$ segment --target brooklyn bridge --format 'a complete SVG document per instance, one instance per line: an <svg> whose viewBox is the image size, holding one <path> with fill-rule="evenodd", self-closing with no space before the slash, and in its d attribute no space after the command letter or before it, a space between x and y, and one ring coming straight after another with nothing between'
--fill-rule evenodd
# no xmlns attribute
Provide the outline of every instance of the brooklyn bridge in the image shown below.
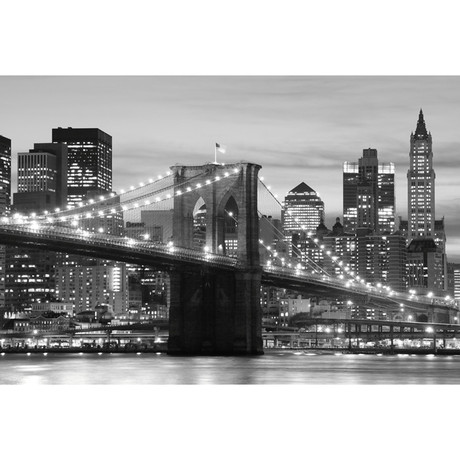
<svg viewBox="0 0 460 460"><path fill-rule="evenodd" d="M312 260L299 259L294 253L279 254L274 247L260 239L259 224L267 215L260 202L272 198L272 204L281 205L259 175L260 165L242 162L233 164L210 163L198 166L172 165L168 174L143 182L127 191L105 195L66 208L44 213L16 214L2 218L0 225L0 244L51 250L149 266L168 273L171 296L170 300L168 352L172 354L213 354L230 355L263 353L262 318L260 303L260 290L262 285L291 289L312 296L353 296L367 305L392 311L403 307L417 314L423 314L432 322L452 324L458 316L458 306L451 298L396 291L383 283L371 283L354 273L346 263L336 256L328 254L332 270L327 271ZM136 238L113 235L100 229L89 231L87 222L93 219L104 219L120 213L137 212L142 209L167 210L172 214L171 238L167 241L154 241L147 235ZM197 209L204 209L202 244L196 245L194 227ZM235 244L228 244L229 221ZM314 245L313 235L307 234Z"/></svg>

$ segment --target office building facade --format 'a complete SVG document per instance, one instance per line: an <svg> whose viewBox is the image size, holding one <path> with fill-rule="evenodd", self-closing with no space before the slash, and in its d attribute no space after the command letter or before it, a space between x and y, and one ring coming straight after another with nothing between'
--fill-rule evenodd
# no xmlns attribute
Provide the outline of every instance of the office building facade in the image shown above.
<svg viewBox="0 0 460 460"><path fill-rule="evenodd" d="M29 152L18 152L18 180L17 193L14 194L14 206L17 211L22 212L37 212L45 210L52 212L57 208L64 209L67 203L67 146L64 144L54 143L35 143L34 148L29 150Z"/></svg>
<svg viewBox="0 0 460 460"><path fill-rule="evenodd" d="M422 110L420 111L415 132L411 133L410 140L410 151L409 156L410 166L407 174L408 184L408 237L409 243L413 238L426 237L432 238L434 234L435 218L435 173L433 167L432 136L427 131Z"/></svg>
<svg viewBox="0 0 460 460"><path fill-rule="evenodd" d="M102 305L107 305L114 314L119 315L126 314L128 307L128 281L126 264L122 263L108 263L94 259L88 259L86 265L61 265L56 268L56 297L67 303L74 304L76 313L88 310L93 310Z"/></svg>
<svg viewBox="0 0 460 460"><path fill-rule="evenodd" d="M303 182L287 193L285 198L282 213L282 222L284 234L290 236L296 233L307 232L315 232L317 227L324 219L324 203L316 191Z"/></svg>
<svg viewBox="0 0 460 460"><path fill-rule="evenodd" d="M92 192L97 194L110 192L112 188L112 137L108 134L97 128L70 128L57 128L52 130L52 142L66 144L68 149L68 167L67 171L68 189L68 203L73 206L84 200L88 192Z"/></svg>
<svg viewBox="0 0 460 460"><path fill-rule="evenodd" d="M14 195L14 212L27 213L48 211L53 212L56 207L65 207L67 200L67 148L64 144L38 143L28 152L18 152L18 191ZM56 252L14 247L6 247L5 304L11 311L20 311L29 308L31 304L54 299L55 293L55 274Z"/></svg>
<svg viewBox="0 0 460 460"><path fill-rule="evenodd" d="M11 140L3 136L0 136L0 216L8 215L10 211L11 195ZM5 288L6 248L4 245L0 245L0 309L5 309Z"/></svg>
<svg viewBox="0 0 460 460"><path fill-rule="evenodd" d="M11 194L11 140L3 136L0 136L0 214L4 215L8 214L10 210Z"/></svg>
<svg viewBox="0 0 460 460"><path fill-rule="evenodd" d="M402 225L407 229L407 242L410 248L409 252L413 260L409 268L409 287L423 287L429 290L437 290L441 292L447 290L448 285L447 272L446 239L444 219L435 220L435 180L436 176L433 167L432 135L427 130L423 112L420 110L415 132L412 132L410 138L409 169L407 173L408 185L408 221ZM420 239L428 239L423 245ZM410 246L413 239L418 242ZM436 251L432 246L432 241L436 245ZM423 277L419 274L423 272Z"/></svg>
<svg viewBox="0 0 460 460"><path fill-rule="evenodd" d="M343 224L345 233L356 233L358 229L369 229L377 233L393 233L395 229L395 199L394 184L395 168L393 163L379 163L376 149L363 149L363 155L358 162L344 162L343 169Z"/></svg>

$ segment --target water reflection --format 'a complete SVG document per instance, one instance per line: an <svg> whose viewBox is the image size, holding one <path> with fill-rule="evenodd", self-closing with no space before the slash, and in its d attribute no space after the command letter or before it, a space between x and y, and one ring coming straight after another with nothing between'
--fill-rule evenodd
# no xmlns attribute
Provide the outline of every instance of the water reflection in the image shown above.
<svg viewBox="0 0 460 460"><path fill-rule="evenodd" d="M251 357L173 357L163 354L144 354L132 355L115 353L58 355L59 354L5 355L0 357L0 384L164 384L323 384L460 384L460 356L378 355L347 355L335 354L323 355L312 353L284 352Z"/></svg>

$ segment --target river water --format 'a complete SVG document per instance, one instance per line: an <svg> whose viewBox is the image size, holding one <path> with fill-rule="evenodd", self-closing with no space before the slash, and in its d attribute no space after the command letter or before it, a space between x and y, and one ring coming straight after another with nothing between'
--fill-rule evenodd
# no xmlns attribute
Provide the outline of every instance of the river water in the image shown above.
<svg viewBox="0 0 460 460"><path fill-rule="evenodd" d="M163 354L118 354L114 353L92 354L36 354L26 355L6 354L0 357L0 384L20 385L27 384L107 384L118 385L141 384L249 384L253 385L280 384L417 384L460 384L460 356L386 355L322 354L305 352L285 351L250 357L174 357Z"/></svg>

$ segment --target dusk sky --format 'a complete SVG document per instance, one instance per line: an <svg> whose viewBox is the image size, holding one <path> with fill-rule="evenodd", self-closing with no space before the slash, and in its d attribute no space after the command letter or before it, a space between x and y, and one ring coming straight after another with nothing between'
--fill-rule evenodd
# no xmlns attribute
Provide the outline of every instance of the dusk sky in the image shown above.
<svg viewBox="0 0 460 460"><path fill-rule="evenodd" d="M262 165L261 174L281 198L302 180L319 192L325 203L327 227L331 227L337 216L342 217L342 165L344 161L357 161L365 147L377 148L380 162L394 162L396 167L396 197L397 214L407 218L407 172L409 160L409 136L416 126L419 110L423 108L427 129L432 132L434 166L436 177L436 219L445 216L447 233L447 249L449 261L460 261L460 217L458 210L460 175L458 124L460 117L460 77L138 77L3 77L0 86L0 134L12 140L13 173L16 177L17 152L29 150L35 142L50 142L52 127L97 127L113 136L113 187L118 190L165 171L173 164L201 164L214 161L214 142L227 145L227 154L219 156L218 161L229 163L244 159ZM13 193L17 183L13 178Z"/></svg>

